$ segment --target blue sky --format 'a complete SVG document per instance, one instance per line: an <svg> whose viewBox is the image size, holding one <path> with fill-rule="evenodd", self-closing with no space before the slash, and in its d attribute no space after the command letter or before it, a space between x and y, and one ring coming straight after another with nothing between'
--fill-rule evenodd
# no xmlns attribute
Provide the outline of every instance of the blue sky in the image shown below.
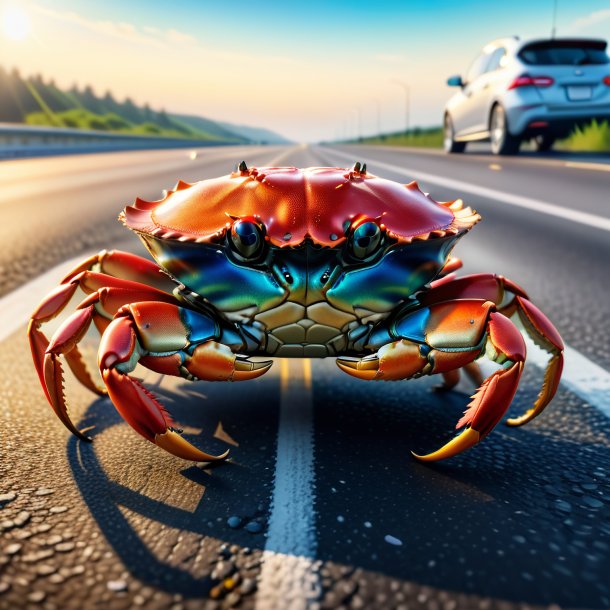
<svg viewBox="0 0 610 610"><path fill-rule="evenodd" d="M477 0L426 2L387 2L341 1L227 3L189 0L176 2L43 0L0 0L0 7L18 4L31 20L31 35L22 41L0 40L0 60L20 68L25 73L40 72L64 84L91 84L98 91L112 90L119 98L125 96L175 111L201 114L210 118L270 127L298 141L331 138L357 130L358 116L363 134L377 130L378 114L383 132L404 127L404 91L394 80L410 84L412 124L439 125L443 104L452 92L445 85L446 76L463 72L481 47L493 38L515 34L525 37L549 35L553 11L553 0L494 3ZM610 37L610 1L558 2L557 35Z"/></svg>

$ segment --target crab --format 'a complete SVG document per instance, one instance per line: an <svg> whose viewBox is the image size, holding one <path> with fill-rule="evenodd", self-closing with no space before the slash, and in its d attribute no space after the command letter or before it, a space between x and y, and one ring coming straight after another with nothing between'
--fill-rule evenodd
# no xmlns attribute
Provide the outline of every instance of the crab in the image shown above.
<svg viewBox="0 0 610 610"><path fill-rule="evenodd" d="M182 459L207 462L226 459L227 454L211 455L190 444L156 396L131 374L138 364L156 372L195 381L246 381L267 373L273 360L251 360L257 356L316 358L334 357L340 370L361 380L399 380L442 374L441 389L450 390L458 383L461 368L479 387L455 429L464 429L435 452L413 456L424 462L453 457L483 440L503 417L516 392L527 352L522 333L511 319L518 317L525 332L550 355L542 387L531 409L506 423L518 427L540 414L556 393L563 365L563 345L559 333L521 287L505 277L489 273L456 277L462 261L450 255L456 243L481 217L460 200L436 202L414 182L404 185L370 174L358 161L352 168L249 167L242 161L231 174L190 184L180 181L158 201L135 200L118 218L140 238L156 262L122 251L104 251L82 262L42 302L33 314L28 329L33 358L46 398L63 424L80 439L91 440L70 419L63 389L62 358L82 384L97 394L107 394L121 415L143 437ZM98 362L104 387L99 387L86 366L78 346L92 322L101 334ZM48 340L41 327L65 308L79 287L88 295ZM484 379L476 360L485 354L497 368Z"/></svg>

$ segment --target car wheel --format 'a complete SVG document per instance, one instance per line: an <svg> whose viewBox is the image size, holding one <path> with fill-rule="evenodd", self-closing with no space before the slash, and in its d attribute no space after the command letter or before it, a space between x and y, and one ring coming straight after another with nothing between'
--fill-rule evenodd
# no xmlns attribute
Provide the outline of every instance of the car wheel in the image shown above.
<svg viewBox="0 0 610 610"><path fill-rule="evenodd" d="M514 136L509 132L506 114L502 106L496 104L492 111L490 122L490 133L491 147L493 154L500 155L507 155L516 154L519 150L521 142L521 138Z"/></svg>
<svg viewBox="0 0 610 610"><path fill-rule="evenodd" d="M454 130L451 118L446 114L444 121L444 133L443 146L446 153L461 153L465 151L466 147L466 142L459 142L454 139Z"/></svg>
<svg viewBox="0 0 610 610"><path fill-rule="evenodd" d="M543 152L548 151L552 148L555 142L556 138L550 134L541 134L533 138L534 142L535 149L539 152Z"/></svg>

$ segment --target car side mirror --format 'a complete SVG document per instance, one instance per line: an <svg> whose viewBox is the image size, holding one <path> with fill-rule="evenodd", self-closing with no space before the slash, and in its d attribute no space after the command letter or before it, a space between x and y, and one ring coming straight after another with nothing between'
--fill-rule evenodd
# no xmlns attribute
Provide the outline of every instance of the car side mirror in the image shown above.
<svg viewBox="0 0 610 610"><path fill-rule="evenodd" d="M463 81L461 77L462 76L456 75L458 76L452 76L447 79L447 85L453 87L463 87L465 83Z"/></svg>

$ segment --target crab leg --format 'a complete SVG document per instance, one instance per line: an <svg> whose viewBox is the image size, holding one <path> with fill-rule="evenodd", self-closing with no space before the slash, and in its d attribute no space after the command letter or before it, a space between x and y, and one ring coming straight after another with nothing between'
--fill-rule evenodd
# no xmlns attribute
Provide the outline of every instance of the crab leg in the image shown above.
<svg viewBox="0 0 610 610"><path fill-rule="evenodd" d="M520 417L509 419L505 422L510 426L520 426L530 421L542 412L554 395L558 386L563 366L563 342L558 332L546 316L531 302L523 288L501 275L487 274L474 274L447 281L445 277L432 283L429 291L420 296L420 302L425 305L454 299L477 298L488 300L497 304L498 311L509 317L516 313L530 338L540 347L550 354L550 358L545 371L543 384L533 407ZM445 382L441 389L450 389L454 384L454 378L445 376ZM473 362L466 371L471 377L476 374L477 364Z"/></svg>
<svg viewBox="0 0 610 610"><path fill-rule="evenodd" d="M124 419L143 437L182 459L198 461L223 460L229 452L215 456L200 451L179 435L170 416L155 396L129 375L139 361L152 370L193 380L202 379L213 381L253 379L265 373L271 366L271 361L256 363L235 355L228 347L213 340L219 334L215 322L207 316L169 304L144 302L130 305L122 309L104 333L99 352L99 366L111 400Z"/></svg>
<svg viewBox="0 0 610 610"><path fill-rule="evenodd" d="M48 345L48 340L41 329L41 325L57 317L67 305L79 286L88 294L103 286L113 286L111 278L121 278L156 288L161 291L171 293L174 286L171 280L163 274L158 266L149 260L126 252L102 250L97 254L86 259L66 275L59 286L49 293L32 315L28 329L28 336L34 361L41 383L43 382L43 366L44 354ZM76 350L69 359L69 363L75 374L84 385L96 393L105 393L95 385L79 354ZM96 276L104 279L96 285L88 286L88 280ZM92 275L83 273L91 271L96 268L99 272Z"/></svg>
<svg viewBox="0 0 610 610"><path fill-rule="evenodd" d="M426 374L445 373L472 363L486 346L486 356L503 367L483 381L464 415L455 428L467 427L464 431L437 451L421 456L413 454L420 461L436 461L454 456L476 444L492 430L506 412L515 394L525 358L525 346L520 332L508 318L495 311L494 303L471 299L440 303L409 314L396 323L394 332L405 337L381 347L375 355L360 359L338 358L337 363L342 370L361 379L390 380L411 378Z"/></svg>
<svg viewBox="0 0 610 610"><path fill-rule="evenodd" d="M144 284L165 292L171 293L175 285L161 270L159 266L147 259L127 252L116 250L109 251L103 250L85 260L69 272L60 283L64 284L70 282L74 277L85 271L96 271L114 277Z"/></svg>
<svg viewBox="0 0 610 610"><path fill-rule="evenodd" d="M506 423L510 426L520 426L530 421L543 411L555 394L560 380L563 367L563 342L559 334L547 317L532 303L521 296L516 297L518 315L524 327L534 342L552 355L547 366L542 387L532 408L519 417L508 419Z"/></svg>
<svg viewBox="0 0 610 610"><path fill-rule="evenodd" d="M478 389L463 416L456 425L456 429L466 427L463 432L436 451L425 455L412 454L420 461L436 461L455 456L478 443L495 427L509 407L516 392L522 371L525 358L525 345L519 331L508 318L497 312L490 314L487 333L487 353L492 361L502 364L502 368L491 374Z"/></svg>
<svg viewBox="0 0 610 610"><path fill-rule="evenodd" d="M93 320L100 332L104 330L118 309L131 301L144 300L155 300L177 302L175 298L166 292L140 283L90 271L80 271L68 275L64 283L53 290L42 302L32 315L28 329L28 336L35 366L42 384L44 388L44 358L49 342L41 329L42 325L58 316L64 309L79 287L87 294L99 292L96 309L93 313ZM78 349L75 345L73 350L66 353L66 359L72 371L82 384L93 392L101 395L105 394L105 390L97 387L85 365ZM103 298L99 301L101 294ZM140 259L146 263L145 259Z"/></svg>
<svg viewBox="0 0 610 610"><path fill-rule="evenodd" d="M145 438L177 456L198 461L209 461L226 457L209 455L196 449L176 432L171 417L157 399L138 381L129 376L139 362L152 370L189 379L222 380L243 380L258 377L269 369L271 362L255 363L236 355L226 346L213 340L220 337L219 327L211 317L166 302L145 301L122 307L102 336L98 360L101 374L113 404L129 424ZM101 290L90 296L74 314L64 322L51 339L44 362L44 377L46 391L52 406L64 424L80 438L86 438L70 420L64 395L60 355L69 353L87 330L95 313L95 303L102 302L114 306L125 296L116 288Z"/></svg>
<svg viewBox="0 0 610 610"><path fill-rule="evenodd" d="M84 364L77 344L83 339L93 320L99 326L107 326L109 317L113 316L122 306L130 302L145 299L170 302L176 301L172 295L136 283L111 278L117 287L103 287L94 292L82 302L74 313L63 322L49 342L44 335L35 325L35 319L30 322L30 338L33 356L43 389L51 406L63 424L79 438L89 440L84 434L75 427L69 416L63 392L63 368L58 355L63 355L77 378L84 386L100 395L106 394L106 389L98 388Z"/></svg>

